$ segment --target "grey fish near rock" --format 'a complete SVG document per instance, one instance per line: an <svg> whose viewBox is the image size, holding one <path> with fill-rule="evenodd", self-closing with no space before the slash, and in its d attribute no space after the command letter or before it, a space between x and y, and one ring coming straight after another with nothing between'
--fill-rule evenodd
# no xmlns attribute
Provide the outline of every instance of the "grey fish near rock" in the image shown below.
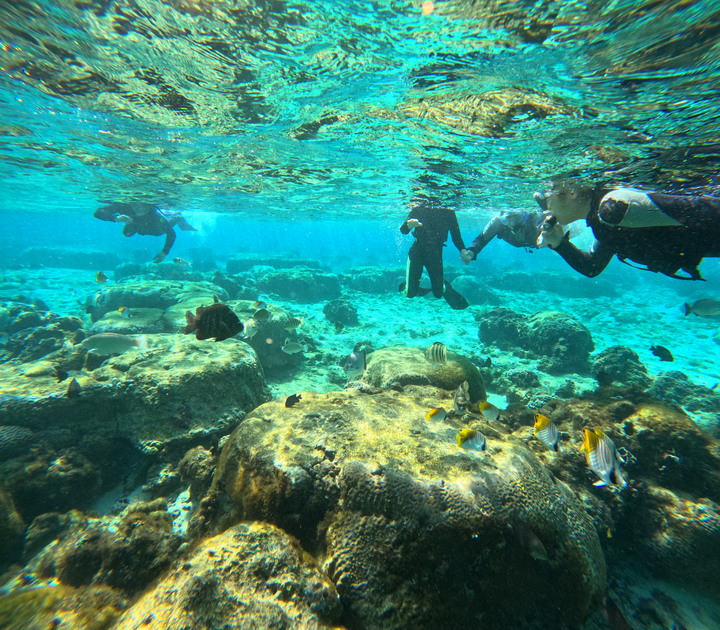
<svg viewBox="0 0 720 630"><path fill-rule="evenodd" d="M715 318L720 317L720 300L708 299L696 300L693 304L684 303L684 313L687 317L691 312L697 316L708 318Z"/></svg>
<svg viewBox="0 0 720 630"><path fill-rule="evenodd" d="M187 334L195 332L196 339L203 340L215 337L216 343L234 336L243 331L243 325L235 313L225 304L216 303L206 307L198 307L194 316L189 310L185 315L187 324L183 332Z"/></svg>
<svg viewBox="0 0 720 630"><path fill-rule="evenodd" d="M362 352L352 352L346 359L343 368L349 381L355 380L363 375L366 368L366 355Z"/></svg>
<svg viewBox="0 0 720 630"><path fill-rule="evenodd" d="M91 353L102 355L121 354L133 348L138 348L143 349L147 347L147 341L144 336L134 337L116 333L99 333L83 340L80 345Z"/></svg>

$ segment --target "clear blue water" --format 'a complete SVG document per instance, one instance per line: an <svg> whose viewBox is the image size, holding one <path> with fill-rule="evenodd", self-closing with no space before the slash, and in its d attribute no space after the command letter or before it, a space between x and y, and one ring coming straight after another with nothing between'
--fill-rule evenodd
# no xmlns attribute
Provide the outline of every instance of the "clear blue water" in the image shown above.
<svg viewBox="0 0 720 630"><path fill-rule="evenodd" d="M425 16L419 2L393 0L304 2L224 0L17 0L0 4L0 271L5 301L21 286L23 296L42 299L58 314L84 317L83 300L97 291L93 269L25 269L24 251L33 246L113 253L128 262L148 262L161 246L159 237L122 237L120 226L93 219L95 208L110 201L146 201L183 213L198 232L180 232L170 256L192 260L199 248L209 251L220 269L236 254L314 259L336 275L361 266L403 268L412 239L398 232L414 192L431 192L455 210L468 245L498 208L535 209L532 193L563 177L657 190L719 192L720 11L716 1L664 2L633 0L569 2L439 0ZM462 264L451 242L445 250L445 269L452 275L467 274L494 288L508 272L536 273L547 280L541 291L498 290L501 305L523 313L559 309L580 318L593 333L597 352L617 344L635 349L653 377L668 368L649 354L652 343L671 347L675 363L694 383L711 387L720 380L717 320L683 316L681 304L704 298L720 299L720 266L716 258L702 263L703 283L680 282L612 262L598 280L584 279L575 296L561 286L582 279L551 250L528 252L494 240L469 267ZM416 345L439 340L461 352L480 353L474 314L483 304L459 313L434 300L402 300L396 292L387 295L349 294L360 313L362 328L335 337L322 316L322 305L278 300L290 312L315 321L320 349L311 370L268 383L275 397L301 390L329 391L337 386L337 362L364 338L382 345ZM694 419L712 430L718 422L706 414ZM610 283L619 289L612 297L603 291ZM584 232L577 241L587 247L591 238ZM589 374L577 380L590 388Z"/></svg>

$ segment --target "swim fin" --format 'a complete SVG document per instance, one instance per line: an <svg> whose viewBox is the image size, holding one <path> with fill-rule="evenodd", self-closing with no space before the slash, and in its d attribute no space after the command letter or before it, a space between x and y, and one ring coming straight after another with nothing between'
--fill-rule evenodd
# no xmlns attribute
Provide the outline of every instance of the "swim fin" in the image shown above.
<svg viewBox="0 0 720 630"><path fill-rule="evenodd" d="M449 282L445 281L445 290L443 296L451 308L455 310L461 310L467 308L469 305L468 301L462 295L452 288Z"/></svg>

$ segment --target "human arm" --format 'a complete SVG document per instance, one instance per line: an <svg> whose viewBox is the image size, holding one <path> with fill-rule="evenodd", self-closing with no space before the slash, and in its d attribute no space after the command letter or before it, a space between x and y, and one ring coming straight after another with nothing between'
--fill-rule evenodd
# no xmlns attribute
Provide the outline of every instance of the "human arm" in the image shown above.
<svg viewBox="0 0 720 630"><path fill-rule="evenodd" d="M569 239L569 233L566 233L558 245L548 245L553 249L558 252L567 263L576 271L587 277L596 277L605 269L616 252L596 239L589 252L581 250L571 243Z"/></svg>
<svg viewBox="0 0 720 630"><path fill-rule="evenodd" d="M466 249L464 242L461 235L456 215L454 211L449 211L449 223L448 227L450 234L452 240L457 249L461 252Z"/></svg>
<svg viewBox="0 0 720 630"><path fill-rule="evenodd" d="M488 222L482 232L477 236L469 247L461 253L462 260L467 263L476 259L477 255L490 241L498 235L503 226L500 216L496 215Z"/></svg>
<svg viewBox="0 0 720 630"><path fill-rule="evenodd" d="M176 237L175 233L172 227L168 224L166 233L166 238L164 246L160 253L159 253L153 258L153 262L157 263L162 262L169 252L173 245L175 241Z"/></svg>
<svg viewBox="0 0 720 630"><path fill-rule="evenodd" d="M422 227L422 224L416 217L412 216L416 213L414 209L409 212L409 213L405 221L400 227L401 234L407 234L413 229L417 227Z"/></svg>

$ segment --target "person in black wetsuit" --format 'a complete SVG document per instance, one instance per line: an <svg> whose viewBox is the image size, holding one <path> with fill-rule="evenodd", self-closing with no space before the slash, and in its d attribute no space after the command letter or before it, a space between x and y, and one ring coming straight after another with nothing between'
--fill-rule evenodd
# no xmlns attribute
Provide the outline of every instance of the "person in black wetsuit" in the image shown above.
<svg viewBox="0 0 720 630"><path fill-rule="evenodd" d="M496 237L516 247L533 249L537 247L537 239L540 234L542 225L545 221L545 215L541 212L503 210L491 219L469 247L461 251L460 256L462 261L467 264L476 259L478 254L492 239Z"/></svg>
<svg viewBox="0 0 720 630"><path fill-rule="evenodd" d="M623 262L631 261L642 268L680 279L701 280L698 266L704 257L720 257L720 197L704 195L670 194L649 192L631 188L609 188L561 185L548 194L535 193L535 198L548 215L538 242L539 247L547 246L555 250L577 271L589 277L595 277L603 271L615 254ZM590 251L582 251L570 242L563 226L583 217L593 232L595 241Z"/></svg>
<svg viewBox="0 0 720 630"><path fill-rule="evenodd" d="M159 236L165 235L166 239L162 250L154 257L153 262L159 263L166 257L175 241L176 237L173 227L177 225L181 229L185 231L196 231L180 214L161 210L156 205L139 202L122 203L118 202L113 202L97 209L94 214L96 218L107 221L124 222L123 235L128 237L135 234Z"/></svg>
<svg viewBox="0 0 720 630"><path fill-rule="evenodd" d="M459 228L455 212L434 203L432 199L424 196L416 196L411 203L411 209L406 219L400 227L402 234L408 234L412 229L415 240L408 253L406 277L404 292L408 298L426 294L430 291L419 286L424 267L430 279L433 295L438 298L443 297L453 309L465 309L468 305L467 300L459 293L453 289L449 282L444 279L443 262L443 248L449 232L453 242L459 251L465 250L465 246Z"/></svg>

